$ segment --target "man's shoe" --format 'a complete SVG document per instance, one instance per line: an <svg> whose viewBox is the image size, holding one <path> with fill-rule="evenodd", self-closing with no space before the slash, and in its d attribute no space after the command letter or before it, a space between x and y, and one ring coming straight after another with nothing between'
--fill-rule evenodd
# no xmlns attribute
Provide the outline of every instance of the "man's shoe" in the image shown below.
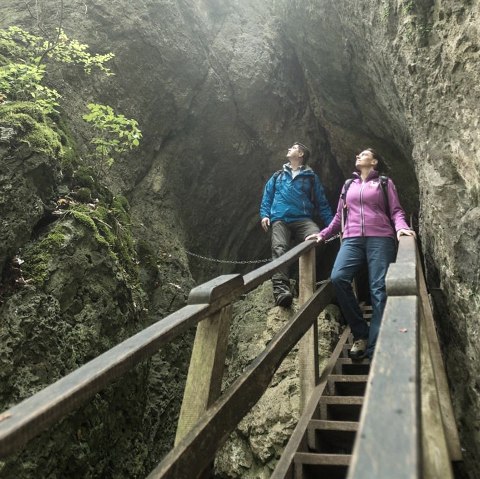
<svg viewBox="0 0 480 479"><path fill-rule="evenodd" d="M275 304L282 307L287 308L291 306L293 300L293 296L290 292L286 292L284 293L280 293L276 298Z"/></svg>
<svg viewBox="0 0 480 479"><path fill-rule="evenodd" d="M367 346L368 341L365 339L359 339L355 341L354 341L353 345L349 352L349 354L350 358L355 359L360 359L364 357L365 357Z"/></svg>

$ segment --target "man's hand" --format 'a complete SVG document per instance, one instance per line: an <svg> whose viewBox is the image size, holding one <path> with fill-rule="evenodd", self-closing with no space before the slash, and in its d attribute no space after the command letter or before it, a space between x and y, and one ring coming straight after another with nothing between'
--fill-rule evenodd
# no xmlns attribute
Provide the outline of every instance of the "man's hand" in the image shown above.
<svg viewBox="0 0 480 479"><path fill-rule="evenodd" d="M399 240L401 235L411 236L416 237L415 231L407 229L400 229L397 233L397 240Z"/></svg>
<svg viewBox="0 0 480 479"><path fill-rule="evenodd" d="M269 227L270 227L270 219L267 217L261 219L261 225L264 231L267 232Z"/></svg>
<svg viewBox="0 0 480 479"><path fill-rule="evenodd" d="M311 234L305 238L305 241L312 240L316 240L317 243L323 242L324 240L324 238L319 234Z"/></svg>

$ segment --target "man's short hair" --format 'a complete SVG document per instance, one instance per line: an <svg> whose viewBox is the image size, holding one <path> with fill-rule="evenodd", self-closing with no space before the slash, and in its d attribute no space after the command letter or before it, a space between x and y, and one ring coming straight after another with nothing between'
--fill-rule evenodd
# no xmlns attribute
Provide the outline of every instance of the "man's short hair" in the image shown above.
<svg viewBox="0 0 480 479"><path fill-rule="evenodd" d="M301 150L302 150L303 154L303 163L306 164L310 156L310 152L309 148L300 142L294 142L294 145L298 145Z"/></svg>

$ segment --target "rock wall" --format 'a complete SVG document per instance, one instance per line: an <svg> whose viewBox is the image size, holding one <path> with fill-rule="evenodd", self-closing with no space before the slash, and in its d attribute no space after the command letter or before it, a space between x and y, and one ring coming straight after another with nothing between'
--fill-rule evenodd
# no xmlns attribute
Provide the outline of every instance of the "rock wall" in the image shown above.
<svg viewBox="0 0 480 479"><path fill-rule="evenodd" d="M294 2L286 4L287 13L295 18L293 26L303 23L308 34L299 34L292 28L293 43L304 42L303 64L306 71L315 71L312 80L318 100L318 108L327 122L333 150L340 152L351 147L351 139L363 138L378 145L380 150L388 153L391 173L404 193L403 202L408 211L416 212L418 183L419 230L427 277L437 318L455 408L465 451L465 461L474 476L478 475L479 440L478 411L480 404L478 372L480 358L478 344L479 286L479 170L480 162L478 125L479 91L479 2L447 1L326 1L319 2Z"/></svg>
<svg viewBox="0 0 480 479"><path fill-rule="evenodd" d="M87 240L86 232L79 223L62 233L74 258L93 258L77 273L106 285L102 295L118 290L121 297L97 311L99 293L93 284L79 292L61 242L53 243L61 274L52 262L44 272L49 280L34 295L5 286L15 253L35 250L53 231L51 212L74 184L65 179L65 169L54 151L33 154L12 144L7 123L2 123L0 193L3 219L0 231L0 263L4 268L4 302L0 310L7 344L13 334L10 312L19 304L28 309L43 303L42 317L73 330L83 313L90 309L86 338L92 338L100 330L108 333L93 349L87 339L76 360L79 364L142 326L162 317L182 305L194 281L198 283L232 268L189 256L188 252L230 260L269 257L268 240L258 225L258 207L264 182L284 161L287 147L296 139L312 146L312 164L323 180L333 207L343 180L352 169L354 151L372 145L384 155L383 170L395 179L403 204L418 229L462 437L468 466L477 476L480 453L478 425L480 352L478 344L479 283L479 87L479 0L267 0L136 0L73 0L64 7L63 24L67 34L89 44L98 53L114 52L113 77L86 76L73 67L56 70L48 80L63 93L62 115L75 139L78 158L85 156L91 135L81 119L87 101L107 102L127 116L138 118L144 137L140 150L120 158L101 180L109 198L122 195L128 197L128 214L138 267L135 281L110 282L109 277L125 267L108 259L108 249ZM140 474L151 469L171 443L188 349L182 341L145 366L150 372L135 384L148 395L132 429L141 422L149 442L122 474ZM19 1L3 0L1 9L4 22L34 29L41 23ZM6 405L58 377L53 373L4 399ZM37 3L51 13L58 10L59 1L47 0ZM36 361L34 356L25 356L17 371ZM102 474L113 477L108 465L100 461ZM164 386L169 373L176 377L171 388ZM59 16L45 15L49 20L50 29ZM24 332L14 341L18 349L23 342ZM162 438L165 416L171 422ZM75 366L70 357L63 371Z"/></svg>

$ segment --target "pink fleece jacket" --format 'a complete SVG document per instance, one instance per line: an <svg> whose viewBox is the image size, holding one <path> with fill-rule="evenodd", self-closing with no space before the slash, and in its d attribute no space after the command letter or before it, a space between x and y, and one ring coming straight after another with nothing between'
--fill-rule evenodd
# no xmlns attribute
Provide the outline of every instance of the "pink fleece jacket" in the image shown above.
<svg viewBox="0 0 480 479"><path fill-rule="evenodd" d="M390 212L386 212L385 200L378 172L373 170L364 182L358 173L354 173L354 179L348 188L345 203L340 196L335 217L329 225L319 233L326 240L337 234L341 231L341 223L344 205L347 209L347 215L343 234L343 238L367 236L394 237L399 229L410 229L406 221L405 213L400 204L395 186L392 180L388 178L387 192ZM392 222L395 228L393 229Z"/></svg>

